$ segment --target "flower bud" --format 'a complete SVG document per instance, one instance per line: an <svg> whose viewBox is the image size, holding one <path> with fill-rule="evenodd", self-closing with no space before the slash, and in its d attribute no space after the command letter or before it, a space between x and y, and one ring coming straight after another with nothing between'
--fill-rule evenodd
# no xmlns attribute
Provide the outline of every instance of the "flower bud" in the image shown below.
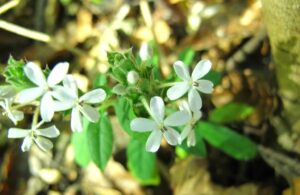
<svg viewBox="0 0 300 195"><path fill-rule="evenodd" d="M130 70L127 74L127 79L128 83L133 85L136 84L139 78L139 76L137 72L133 70L131 72Z"/></svg>
<svg viewBox="0 0 300 195"><path fill-rule="evenodd" d="M142 61L146 61L150 59L152 55L152 51L148 44L147 43L143 43L141 46L140 50L139 51L139 55Z"/></svg>
<svg viewBox="0 0 300 195"><path fill-rule="evenodd" d="M126 88L121 84L117 84L117 85L113 87L112 92L118 95L125 95L126 93Z"/></svg>

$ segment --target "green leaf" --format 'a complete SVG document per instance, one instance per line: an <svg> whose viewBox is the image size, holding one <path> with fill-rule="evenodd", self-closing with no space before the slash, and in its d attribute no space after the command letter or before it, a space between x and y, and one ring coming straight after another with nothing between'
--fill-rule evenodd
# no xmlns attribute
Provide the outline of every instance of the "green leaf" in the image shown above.
<svg viewBox="0 0 300 195"><path fill-rule="evenodd" d="M88 147L91 158L96 165L103 171L104 170L109 159L112 153L113 142L113 138L112 127L110 121L108 117L105 113L101 113L101 115L100 120L96 123L91 123L90 121L87 127L87 131Z"/></svg>
<svg viewBox="0 0 300 195"><path fill-rule="evenodd" d="M60 1L63 6L67 6L73 1L71 0L60 0Z"/></svg>
<svg viewBox="0 0 300 195"><path fill-rule="evenodd" d="M93 3L96 4L101 4L102 2L102 0L89 0Z"/></svg>
<svg viewBox="0 0 300 195"><path fill-rule="evenodd" d="M132 51L133 50L129 49L124 52L120 53L121 52L107 52L107 58L110 65L113 66L119 65L124 61L122 60L129 59L132 57Z"/></svg>
<svg viewBox="0 0 300 195"><path fill-rule="evenodd" d="M137 117L134 115L133 105L132 101L130 99L123 97L119 97L121 98L118 98L115 104L115 112L119 122L122 127L131 137L138 138L146 138L148 134L136 132L132 131L130 127L130 121Z"/></svg>
<svg viewBox="0 0 300 195"><path fill-rule="evenodd" d="M177 157L182 160L187 158L189 154L188 153L186 150L179 146L176 146L175 151Z"/></svg>
<svg viewBox="0 0 300 195"><path fill-rule="evenodd" d="M203 157L207 155L206 147L202 136L200 131L201 131L198 126L196 126L195 131L196 141L196 145L193 147L188 147L187 144L187 140L186 140L179 146L190 154L192 154L196 156L200 156Z"/></svg>
<svg viewBox="0 0 300 195"><path fill-rule="evenodd" d="M75 160L80 166L85 167L88 165L91 160L91 159L88 147L87 133L87 129L88 121L86 120L84 120L84 130L81 132L73 132L72 135L71 142L73 146L75 155Z"/></svg>
<svg viewBox="0 0 300 195"><path fill-rule="evenodd" d="M10 56L8 61L8 65L5 69L3 74L6 80L6 82L10 84L14 87L19 90L21 90L25 88L32 87L33 85L31 81L27 78L24 72L23 67L25 64L26 63L22 60L19 61L14 59L12 56Z"/></svg>
<svg viewBox="0 0 300 195"><path fill-rule="evenodd" d="M103 86L107 85L107 75L105 74L98 74L94 80L93 83L93 88L103 87Z"/></svg>
<svg viewBox="0 0 300 195"><path fill-rule="evenodd" d="M155 40L152 40L148 42L150 49L151 47L152 52L152 56L150 61L153 66L158 68L159 64L159 58L158 45Z"/></svg>
<svg viewBox="0 0 300 195"><path fill-rule="evenodd" d="M241 121L245 119L250 115L252 114L254 110L253 107L250 106L246 104L240 103L236 103L232 102L232 103L227 104L222 107L214 109L214 110L209 113L209 120L212 122L222 124L239 121Z"/></svg>
<svg viewBox="0 0 300 195"><path fill-rule="evenodd" d="M147 152L145 149L145 143L139 140L133 139L129 142L127 149L128 167L133 176L138 180L140 184L145 185L158 185L160 182L160 178L157 171L156 167L156 154L154 153Z"/></svg>
<svg viewBox="0 0 300 195"><path fill-rule="evenodd" d="M207 74L202 78L200 79L204 79L212 81L214 85L215 86L219 84L221 82L222 76L221 72L217 72L217 71L212 70L207 73L209 74Z"/></svg>
<svg viewBox="0 0 300 195"><path fill-rule="evenodd" d="M115 52L107 52L107 58L112 67L111 69L111 73L112 77L124 85L127 84L127 74L130 70L134 70L136 69L134 61L134 58L132 54L132 50L130 49L123 53Z"/></svg>
<svg viewBox="0 0 300 195"><path fill-rule="evenodd" d="M189 47L185 48L179 55L179 59L185 63L186 65L191 66L193 59L195 55L195 52L193 48Z"/></svg>
<svg viewBox="0 0 300 195"><path fill-rule="evenodd" d="M252 158L256 156L257 154L257 148L256 144L246 137L237 133L233 130L229 128L222 126L213 124L208 122L204 122L200 121L197 126L200 126L196 128L199 129L205 140L209 142L210 144L223 151L230 156L236 159L241 160L247 160Z"/></svg>

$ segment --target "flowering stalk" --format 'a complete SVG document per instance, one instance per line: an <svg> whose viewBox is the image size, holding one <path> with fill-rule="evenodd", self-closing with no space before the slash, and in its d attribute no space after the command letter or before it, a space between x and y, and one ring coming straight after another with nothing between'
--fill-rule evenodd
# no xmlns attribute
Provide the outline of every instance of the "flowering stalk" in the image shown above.
<svg viewBox="0 0 300 195"><path fill-rule="evenodd" d="M130 121L130 126L131 130L139 132L151 132L146 142L146 150L150 152L155 152L159 149L161 141L164 138L170 145L175 146L179 144L185 139L187 139L187 145L191 147L196 145L195 138L194 127L201 116L202 101L199 92L206 93L211 93L213 89L213 83L209 81L201 78L208 73L211 68L211 62L207 60L200 61L190 75L186 65L180 61L176 61L173 66L177 76L183 81L165 83L156 76L155 70L149 62L151 61L149 47L144 46L139 53L142 60L139 64L132 55L130 49L127 53L121 54L114 52L108 54L108 59L111 64L111 75L119 82L113 87L112 92L129 99L134 103L141 102L151 118L137 117ZM7 80L13 85L15 84L18 90L14 91L14 88L4 87L0 94L3 100L0 105L8 116L15 124L24 117L19 117L20 111L16 109L30 105L35 106L31 129L10 128L8 138L24 138L22 146L22 151L28 151L34 142L44 151L51 149L53 145L49 138L56 138L59 134L59 130L53 125L49 127L41 129L42 126L53 121L54 114L64 111L70 110L70 124L72 132L81 132L83 129L83 117L92 123L97 123L100 117L99 108L102 112L115 103L115 99L111 99L104 102L107 97L106 91L100 88L92 90L82 95L79 92L76 80L74 76L68 74L69 63L65 62L59 63L46 73L36 64L32 62L18 64L20 62L12 61L17 64L11 70L6 71ZM165 117L165 112L166 106L164 101L165 87L169 87L166 94L169 99L168 105L181 97L182 99L187 92L187 103L178 110ZM17 69L21 72L15 76L13 70ZM18 75L25 75L20 79ZM98 107L99 103L104 103ZM136 109L142 109L137 106ZM42 117L39 123L39 117ZM177 130L181 130L180 134ZM147 99L150 99L149 104Z"/></svg>

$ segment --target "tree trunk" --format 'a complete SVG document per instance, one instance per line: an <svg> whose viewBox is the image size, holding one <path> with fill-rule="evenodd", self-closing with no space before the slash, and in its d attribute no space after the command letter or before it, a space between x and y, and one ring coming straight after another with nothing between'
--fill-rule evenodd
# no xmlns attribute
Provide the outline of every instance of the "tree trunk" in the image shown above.
<svg viewBox="0 0 300 195"><path fill-rule="evenodd" d="M281 116L289 127L289 130L300 133L300 0L262 0L264 17L270 39L273 61L276 68L276 73L279 89L279 93L281 97L283 105L283 109Z"/></svg>

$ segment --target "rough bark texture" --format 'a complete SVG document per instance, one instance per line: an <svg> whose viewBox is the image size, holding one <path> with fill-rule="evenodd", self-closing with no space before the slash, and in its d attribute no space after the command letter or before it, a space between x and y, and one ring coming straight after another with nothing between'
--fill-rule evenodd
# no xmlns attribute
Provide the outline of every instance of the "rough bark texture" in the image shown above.
<svg viewBox="0 0 300 195"><path fill-rule="evenodd" d="M262 0L265 23L267 27L268 33L270 39L272 51L273 61L276 67L276 74L279 87L279 91L283 104L283 108L282 117L288 125L291 130L298 132L300 132L300 0Z"/></svg>

